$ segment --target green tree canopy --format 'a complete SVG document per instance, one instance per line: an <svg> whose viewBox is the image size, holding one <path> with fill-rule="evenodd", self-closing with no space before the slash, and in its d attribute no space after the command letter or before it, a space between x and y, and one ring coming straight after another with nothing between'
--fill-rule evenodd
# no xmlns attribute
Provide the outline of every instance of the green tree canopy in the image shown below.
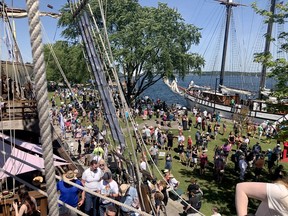
<svg viewBox="0 0 288 216"><path fill-rule="evenodd" d="M47 70L47 78L49 81L62 82L64 80L61 74L57 64L52 54L51 50L51 46L56 55L59 62L68 80L72 83L81 83L86 82L89 78L89 73L88 73L84 57L83 56L83 52L81 46L78 44L70 44L66 41L58 41L54 44L46 44L44 47L44 54Z"/></svg>
<svg viewBox="0 0 288 216"><path fill-rule="evenodd" d="M197 54L190 52L192 44L198 44L201 37L200 29L190 24L186 24L181 15L174 9L169 8L167 4L159 3L158 8L150 7L142 7L137 0L130 0L122 1L108 0L105 10L106 12L106 20L110 43L115 61L121 75L125 81L126 99L130 102L142 93L146 89L165 76L172 78L179 75L182 78L190 72L200 72L201 68L204 64L204 59ZM66 28L62 34L68 39L75 39L75 23L71 23L71 17L67 14L59 21L59 25ZM101 25L101 21L99 9L95 1L91 1L93 12Z"/></svg>
<svg viewBox="0 0 288 216"><path fill-rule="evenodd" d="M288 98L288 72L287 74L288 67L288 63L286 59L282 58L273 60L271 53L257 53L256 56L256 61L265 64L269 68L271 72L269 76L274 78L277 82L273 94L275 96L279 99ZM259 9L255 3L252 5L256 12L265 17L265 22L273 21L275 23L283 24L287 22L288 14L288 3L284 4L282 2L276 5L277 12L273 15L270 11ZM280 48L286 54L288 50L288 32L282 32L276 36L279 38L268 38L272 41L279 40L283 41Z"/></svg>
<svg viewBox="0 0 288 216"><path fill-rule="evenodd" d="M280 100L284 98L288 98L288 62L286 59L282 58L274 60L273 61L272 56L269 52L269 54L262 53L256 55L256 61L263 62L261 63L266 64L268 68L270 68L271 72L269 76L275 78L277 81L276 87L272 95L276 96ZM266 22L272 21L276 23L282 24L287 22L288 14L288 3L285 4L282 2L276 5L277 13L273 14L270 11L259 9L255 3L252 5L256 12L260 14L266 18ZM288 141L288 121L284 120L279 126L279 130L278 132L277 139L281 141ZM278 36L278 38L268 38L272 41L278 39L285 42L280 46L281 50L287 53L288 49L288 32L281 32ZM274 104L270 105L272 109L276 109L285 113L287 113L287 106L280 103L278 104Z"/></svg>

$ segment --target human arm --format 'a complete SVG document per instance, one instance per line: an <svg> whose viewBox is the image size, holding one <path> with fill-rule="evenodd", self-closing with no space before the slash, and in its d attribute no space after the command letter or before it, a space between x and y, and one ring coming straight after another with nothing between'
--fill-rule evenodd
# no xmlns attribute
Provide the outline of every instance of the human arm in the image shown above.
<svg viewBox="0 0 288 216"><path fill-rule="evenodd" d="M85 196L86 194L84 190L83 190L81 194L81 198L79 202L78 203L79 208L81 206L82 206L85 200Z"/></svg>
<svg viewBox="0 0 288 216"><path fill-rule="evenodd" d="M119 193L113 193L113 192L108 195L113 198L117 198L119 195Z"/></svg>
<svg viewBox="0 0 288 216"><path fill-rule="evenodd" d="M134 197L133 200L132 207L133 207L138 209L139 207L140 202L139 201L138 195Z"/></svg>
<svg viewBox="0 0 288 216"><path fill-rule="evenodd" d="M160 205L157 205L156 208L156 215L159 215L160 209Z"/></svg>
<svg viewBox="0 0 288 216"><path fill-rule="evenodd" d="M112 185L111 190L109 194L109 196L113 198L117 198L119 195L119 188L117 183L115 182L113 183L116 183Z"/></svg>
<svg viewBox="0 0 288 216"><path fill-rule="evenodd" d="M27 206L25 204L21 205L20 209L18 211L18 204L15 202L13 202L13 206L15 210L15 216L21 216L27 212Z"/></svg>
<svg viewBox="0 0 288 216"><path fill-rule="evenodd" d="M85 190L83 190L81 194L81 200L83 200L82 204L81 205L82 205L85 200L86 194ZM84 188L85 186L85 182L86 184L85 178L84 180L82 175L81 184ZM80 206L80 202L77 204Z"/></svg>
<svg viewBox="0 0 288 216"><path fill-rule="evenodd" d="M18 208L18 204L15 202L12 203L12 204L15 211L15 216L18 216L19 214Z"/></svg>
<svg viewBox="0 0 288 216"><path fill-rule="evenodd" d="M251 182L246 182L242 183L238 183L236 187L235 202L237 213L238 216L243 216L247 215L248 201L249 198L253 198L258 200L263 201L267 199L267 183Z"/></svg>

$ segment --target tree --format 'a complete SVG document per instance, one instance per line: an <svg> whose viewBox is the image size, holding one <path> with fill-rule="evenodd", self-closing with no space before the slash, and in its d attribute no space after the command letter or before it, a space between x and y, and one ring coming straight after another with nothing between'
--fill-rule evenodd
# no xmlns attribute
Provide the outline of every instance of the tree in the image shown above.
<svg viewBox="0 0 288 216"><path fill-rule="evenodd" d="M269 76L274 78L277 82L276 87L273 92L273 96L276 96L280 100L288 97L288 83L287 85L288 75L287 71L288 69L288 62L284 58L273 60L271 53L259 53L254 56L256 56L255 61L264 63L269 68L271 72ZM282 3L276 4L276 6L278 13L273 15L272 13L266 10L262 10L257 7L256 2L252 5L256 12L266 18L265 22L267 23L271 20L276 23L283 24L287 22L288 12L288 3L284 4ZM288 45L287 41L288 37L288 32L281 32L278 36L278 38L269 38L269 40L273 41L277 39L286 42L282 44L280 48L283 52L287 53L288 49ZM282 108L287 110L287 107Z"/></svg>
<svg viewBox="0 0 288 216"><path fill-rule="evenodd" d="M279 124L278 127L278 132L276 138L278 140L282 142L288 141L288 120L285 120Z"/></svg>
<svg viewBox="0 0 288 216"><path fill-rule="evenodd" d="M125 82L121 82L122 87L125 91L126 99L129 104L145 90L150 86L154 84L165 76L171 78L178 76L182 78L190 72L200 72L201 68L204 64L204 59L197 54L190 52L191 46L199 43L201 36L198 28L190 24L186 24L180 14L174 9L169 8L167 4L159 3L158 8L150 7L142 7L137 0L116 1L109 0L107 4L106 13L107 18L106 22L112 50L118 69ZM66 15L60 20L59 25L66 28L63 32L64 36L70 39L75 38L75 31L70 31L76 26L71 21L70 17ZM93 13L98 16L100 13L95 1L92 1ZM98 17L99 22L101 25L101 18Z"/></svg>
<svg viewBox="0 0 288 216"><path fill-rule="evenodd" d="M61 67L63 70L68 80L73 83L81 83L86 82L89 78L89 74L86 65L81 46L76 44L70 44L66 41L58 41L54 44L46 44L44 47L44 54L47 70L47 77L48 81L63 82L64 79L61 74L57 64L50 49L50 45L51 46L56 55Z"/></svg>

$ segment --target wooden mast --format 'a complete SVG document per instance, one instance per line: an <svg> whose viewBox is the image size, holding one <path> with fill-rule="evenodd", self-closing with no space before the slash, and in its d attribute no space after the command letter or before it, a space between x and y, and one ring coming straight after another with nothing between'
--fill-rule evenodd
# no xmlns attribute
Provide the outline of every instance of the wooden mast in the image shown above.
<svg viewBox="0 0 288 216"><path fill-rule="evenodd" d="M228 39L229 35L230 23L232 11L232 7L236 7L241 5L242 4L234 3L233 0L217 0L217 1L226 6L226 23L224 40L222 58L220 74L220 78L219 85L223 85L225 72L226 57L227 51ZM220 91L220 88L219 89Z"/></svg>
<svg viewBox="0 0 288 216"><path fill-rule="evenodd" d="M265 36L266 37L264 50L264 54L265 56L269 55L270 51L270 47L272 34L273 24L273 17L275 13L276 0L271 0L270 12L272 13L272 17L269 18L269 20L267 28L267 32ZM266 77L267 67L266 63L263 63L261 73L259 89L259 97L261 100L262 96L261 91L265 88L266 84Z"/></svg>

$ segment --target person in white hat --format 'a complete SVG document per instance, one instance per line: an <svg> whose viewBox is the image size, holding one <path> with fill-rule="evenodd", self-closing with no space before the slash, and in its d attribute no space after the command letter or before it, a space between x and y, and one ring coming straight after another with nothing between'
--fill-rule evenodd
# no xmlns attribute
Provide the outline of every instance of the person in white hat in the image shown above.
<svg viewBox="0 0 288 216"><path fill-rule="evenodd" d="M170 186L170 191L172 189L176 190L178 187L180 183L181 182L177 181L175 177L173 177L175 176L171 174L167 177L169 178L168 182Z"/></svg>

